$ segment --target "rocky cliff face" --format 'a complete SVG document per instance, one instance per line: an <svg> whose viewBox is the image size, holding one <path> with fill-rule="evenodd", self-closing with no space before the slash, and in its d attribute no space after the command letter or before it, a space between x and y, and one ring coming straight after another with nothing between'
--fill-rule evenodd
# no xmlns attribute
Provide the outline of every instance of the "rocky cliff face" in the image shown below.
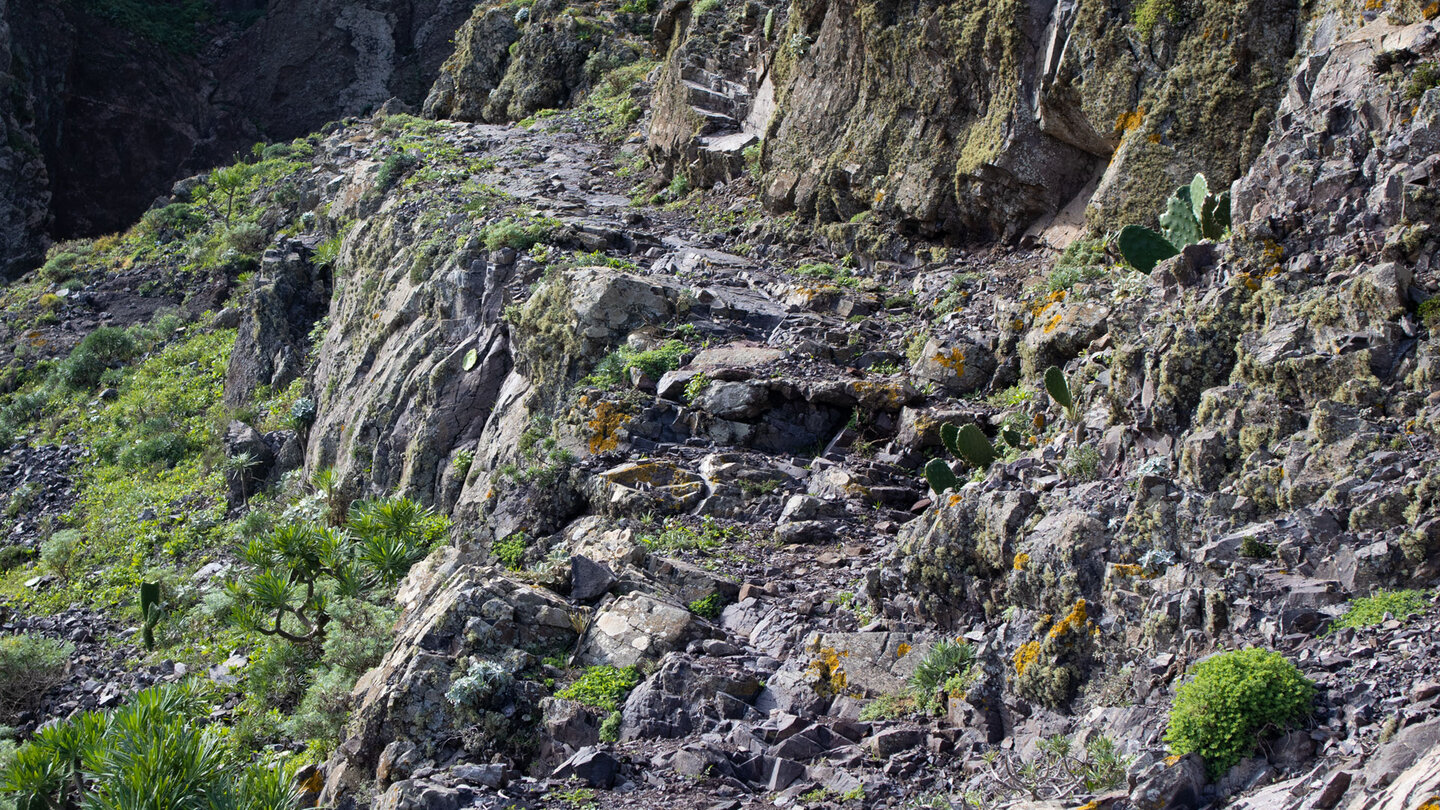
<svg viewBox="0 0 1440 810"><path fill-rule="evenodd" d="M1073 201L1094 226L1111 227L1139 220L1168 194L1170 188L1199 171L1228 180L1238 176L1258 152L1310 13L1280 2L1164 4L1094 1L1026 2L997 1L973 4L809 3L753 11L737 20L714 10L696 17L687 2L669 4L656 31L666 58L650 141L669 169L707 183L736 175L745 146L764 143L752 160L763 173L763 196L769 206L823 222L850 223L868 212L928 237L960 240L1015 239L1039 221L1048 220ZM1326 30L1350 24L1329 18Z"/></svg>
<svg viewBox="0 0 1440 810"><path fill-rule="evenodd" d="M450 37L469 13L471 4L453 0L400 0L359 4L332 0L277 4L247 27L225 19L254 19L240 14L255 9L216 5L217 22L193 31L178 23L184 44L158 42L80 4L46 1L0 5L1 72L10 78L1 106L7 133L0 169L16 181L5 185L11 208L4 221L11 234L0 251L0 268L10 276L36 266L49 240L121 231L178 179L231 159L259 140L287 140L344 117L372 112L391 97L418 107L451 47Z"/></svg>
<svg viewBox="0 0 1440 810"><path fill-rule="evenodd" d="M210 180L184 184L165 210L184 240L149 222L120 243L77 246L77 283L30 279L33 301L11 301L15 360L0 413L23 443L4 480L55 489L37 509L103 509L83 465L104 448L67 449L64 483L31 472L45 433L36 359L62 329L40 311L124 323L120 289L155 284L179 298L197 256L230 305L195 329L236 330L223 367L225 435L184 458L225 471L223 494L175 497L163 519L194 546L400 491L456 519L448 543L414 566L397 593L398 620L374 667L321 697L348 720L296 780L308 802L400 810L473 806L1016 807L1414 810L1433 802L1440 731L1440 398L1436 386L1440 240L1433 230L1440 145L1440 22L1411 4L1016 2L877 4L668 3L653 19L661 66L647 77L633 39L643 7L477 7L426 100L427 119L391 113L329 127L255 167L242 222L219 224ZM1298 718L1221 735L1235 752L1186 749L1171 712L1200 663L1252 646L1277 653L1316 689ZM1200 168L1233 192L1231 228L1141 272L1118 256L1106 227L1161 216L1166 197ZM232 546L135 554L190 584L193 625L207 631L228 564L245 565ZM278 678L249 635L204 663L217 684L254 655L251 677ZM631 137L594 100L653 101ZM73 406L88 419L136 396L129 380ZM1081 237L1062 254L1023 233ZM59 586L23 568L19 594ZM494 123L564 105L519 127ZM20 506L15 535L40 531ZM624 65L634 86L607 88ZM284 669L308 688L331 682Z"/></svg>

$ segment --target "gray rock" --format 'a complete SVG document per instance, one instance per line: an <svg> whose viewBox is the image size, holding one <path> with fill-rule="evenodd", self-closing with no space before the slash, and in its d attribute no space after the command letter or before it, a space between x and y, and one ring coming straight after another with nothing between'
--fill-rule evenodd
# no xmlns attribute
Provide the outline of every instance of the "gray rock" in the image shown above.
<svg viewBox="0 0 1440 810"><path fill-rule="evenodd" d="M554 779L569 779L574 778L582 780L592 787L608 789L613 786L620 769L620 762L610 754L592 747L586 747L578 751L558 767L550 776Z"/></svg>
<svg viewBox="0 0 1440 810"><path fill-rule="evenodd" d="M571 581L570 598L579 602L590 602L605 594L617 581L610 569L582 555L571 556Z"/></svg>

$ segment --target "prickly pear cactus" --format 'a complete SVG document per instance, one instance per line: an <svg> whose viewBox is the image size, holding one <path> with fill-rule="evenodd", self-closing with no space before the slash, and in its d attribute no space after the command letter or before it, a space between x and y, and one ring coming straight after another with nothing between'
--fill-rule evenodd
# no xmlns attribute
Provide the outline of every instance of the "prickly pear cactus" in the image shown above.
<svg viewBox="0 0 1440 810"><path fill-rule="evenodd" d="M1128 262L1137 269L1146 273L1150 273L1159 262L1178 254L1178 249L1157 232L1142 226L1131 225L1121 230L1117 238L1117 245L1121 253Z"/></svg>
<svg viewBox="0 0 1440 810"><path fill-rule="evenodd" d="M936 458L929 461L924 470L925 477L932 490L938 495L948 490L958 488L959 484L959 479L943 459Z"/></svg>

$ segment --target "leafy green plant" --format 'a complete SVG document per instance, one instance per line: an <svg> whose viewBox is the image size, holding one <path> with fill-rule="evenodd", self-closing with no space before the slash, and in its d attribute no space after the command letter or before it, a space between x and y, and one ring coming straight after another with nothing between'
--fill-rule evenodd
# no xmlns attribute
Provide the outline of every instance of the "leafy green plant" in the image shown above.
<svg viewBox="0 0 1440 810"><path fill-rule="evenodd" d="M524 566L524 558L529 546L527 537L524 532L516 532L497 542L492 546L492 551L504 566L511 570L521 570Z"/></svg>
<svg viewBox="0 0 1440 810"><path fill-rule="evenodd" d="M298 801L290 782L294 769L263 760L248 763L239 759L216 726L206 724L210 708L195 687L184 684L155 687L141 692L126 705L112 713L84 712L38 731L28 743L17 750L3 775L3 791L16 799L18 806L29 809L75 807L115 810L209 810L222 807L243 807L247 810L290 810Z"/></svg>
<svg viewBox="0 0 1440 810"><path fill-rule="evenodd" d="M745 541L750 537L745 529L735 526L724 526L712 516L707 515L702 518L698 527L691 526L677 519L667 520L661 532L657 534L643 534L638 539L651 551L659 554L672 555L687 552L706 554L726 544Z"/></svg>
<svg viewBox="0 0 1440 810"><path fill-rule="evenodd" d="M71 352L68 358L57 367L56 374L58 381L67 388L74 390L92 390L99 382L104 371L130 361L134 356L136 348L134 341L126 331L117 327L101 327L86 336Z"/></svg>
<svg viewBox="0 0 1440 810"><path fill-rule="evenodd" d="M965 679L975 661L974 651L968 643L943 640L933 646L924 656L913 672L909 681L909 688L921 708L931 713L943 709L942 695ZM950 683L957 676L961 676L961 681Z"/></svg>
<svg viewBox="0 0 1440 810"><path fill-rule="evenodd" d="M1387 616L1403 621L1414 615L1422 613L1430 607L1430 600L1425 593L1415 590L1385 590L1381 589L1370 596L1356 599L1349 604L1344 614L1333 624L1333 628L1359 628L1376 626L1385 621Z"/></svg>
<svg viewBox="0 0 1440 810"><path fill-rule="evenodd" d="M620 731L623 721L623 713L618 710L611 712L602 722L599 731L599 739L603 742L613 743L619 741Z"/></svg>
<svg viewBox="0 0 1440 810"><path fill-rule="evenodd" d="M1061 471L1069 478L1081 482L1095 481L1099 476L1100 455L1098 449L1090 444L1082 444L1070 448L1067 452Z"/></svg>
<svg viewBox="0 0 1440 810"><path fill-rule="evenodd" d="M527 250L549 238L551 234L562 225L558 219L542 218L506 218L489 223L476 234L488 250L495 251L505 247L512 248L518 252Z"/></svg>
<svg viewBox="0 0 1440 810"><path fill-rule="evenodd" d="M393 588L448 530L449 521L408 498L361 502L351 507L345 528L290 523L249 542L242 551L243 577L230 583L229 591L237 604L231 614L243 629L300 643L322 640L331 617L329 607L331 596L356 597L378 587Z"/></svg>
<svg viewBox="0 0 1440 810"><path fill-rule="evenodd" d="M702 395L712 382L712 378L704 372L700 372L690 379L686 384L684 391L685 402L693 403Z"/></svg>
<svg viewBox="0 0 1440 810"><path fill-rule="evenodd" d="M630 369L638 369L652 380L657 380L667 372L678 368L689 349L683 341L670 339L650 350L639 350L624 346L604 357L590 374L580 382L582 386L591 386L613 390L629 384Z"/></svg>
<svg viewBox="0 0 1440 810"><path fill-rule="evenodd" d="M718 618L724 607L724 601L719 593L712 593L707 596L690 602L687 606L691 612L703 618L712 619Z"/></svg>
<svg viewBox="0 0 1440 810"><path fill-rule="evenodd" d="M420 160L418 156L403 149L386 157L382 162L375 176L375 186L380 192L388 191L410 172L419 165Z"/></svg>
<svg viewBox="0 0 1440 810"><path fill-rule="evenodd" d="M1254 749L1261 735L1272 730L1282 730L1303 720L1313 709L1315 687L1297 668L1278 653L1256 648L1219 653L1191 668L1192 679L1178 688L1164 739L1175 756L1197 751L1205 760L1211 777L1217 779Z"/></svg>
<svg viewBox="0 0 1440 810"><path fill-rule="evenodd" d="M578 702L608 712L617 711L630 691L642 681L639 670L633 666L620 668L606 665L588 667L578 680L556 693L557 697Z"/></svg>
<svg viewBox="0 0 1440 810"><path fill-rule="evenodd" d="M45 692L62 681L75 648L69 643L22 633L22 634L0 637L0 718L7 719L32 708Z"/></svg>
<svg viewBox="0 0 1440 810"><path fill-rule="evenodd" d="M1217 195L1210 193L1207 181L1203 174L1197 174L1190 184L1180 187L1167 202L1166 211L1160 216L1161 234L1143 226L1131 225L1123 229L1117 238L1117 245L1121 253L1131 265L1146 273L1150 273L1159 262L1178 254L1181 249L1202 239L1222 239L1230 226L1230 195L1228 190Z"/></svg>
<svg viewBox="0 0 1440 810"><path fill-rule="evenodd" d="M70 581L72 564L82 539L81 533L73 529L66 529L54 533L50 538L42 542L40 548L40 561L46 569L65 582Z"/></svg>

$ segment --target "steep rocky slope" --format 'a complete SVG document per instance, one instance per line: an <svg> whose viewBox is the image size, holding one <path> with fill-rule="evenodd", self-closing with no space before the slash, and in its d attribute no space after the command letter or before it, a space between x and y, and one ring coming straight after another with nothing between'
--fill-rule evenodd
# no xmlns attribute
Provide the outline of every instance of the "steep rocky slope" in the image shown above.
<svg viewBox="0 0 1440 810"><path fill-rule="evenodd" d="M216 695L207 711L243 758L284 766L307 807L723 807L1428 808L1440 793L1440 471L1434 175L1440 165L1440 26L1415 7L1226 3L666 4L652 21L659 65L643 61L647 9L541 3L474 9L424 106L432 121L394 113L341 124L184 183L124 237L69 245L5 295L8 359L0 418L8 439L7 632L72 641L76 663L16 721L22 741L46 720L198 671ZM337 576L334 630L321 645L267 639L235 616L261 540L276 526L337 524L347 505L401 493L453 518L446 541L367 603ZM1177 750L1175 707L1197 664L1245 647L1275 651L1315 685L1297 722L1234 731L1236 756ZM1154 218L1196 168L1233 181L1232 227L1141 274L1119 257L1103 226ZM131 592L158 578L169 605L154 652L136 646ZM943 427L973 423L998 456L983 464L948 452ZM103 324L129 327L127 353L80 340ZM1065 253L1019 236L1031 228L1053 240L1084 233ZM1075 401L1067 408L1044 378L1053 366Z"/></svg>
<svg viewBox="0 0 1440 810"><path fill-rule="evenodd" d="M94 236L123 229L180 178L227 161L259 139L291 139L349 115L369 114L392 97L418 107L451 47L451 37L469 12L471 4L454 0L388 0L360 3L314 0L297 3L218 2L9 0L0 4L0 74L7 89L0 101L6 137L0 145L0 177L7 178L0 202L6 236L0 243L0 272L9 278L34 267L52 239Z"/></svg>

